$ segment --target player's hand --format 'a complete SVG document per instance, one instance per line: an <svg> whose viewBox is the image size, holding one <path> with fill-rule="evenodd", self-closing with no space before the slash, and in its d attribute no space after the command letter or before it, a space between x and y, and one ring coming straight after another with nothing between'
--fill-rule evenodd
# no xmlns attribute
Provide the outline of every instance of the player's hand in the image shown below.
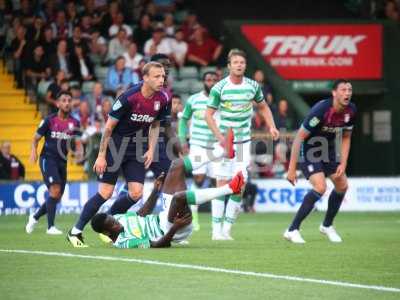
<svg viewBox="0 0 400 300"><path fill-rule="evenodd" d="M343 164L339 164L339 165L336 170L336 173L334 175L335 177L339 177L345 174L346 166Z"/></svg>
<svg viewBox="0 0 400 300"><path fill-rule="evenodd" d="M148 169L153 161L153 150L149 150L143 155L144 161L144 165L145 169Z"/></svg>
<svg viewBox="0 0 400 300"><path fill-rule="evenodd" d="M297 182L297 178L296 169L292 170L293 169L289 169L287 175L287 179L294 187L296 183Z"/></svg>
<svg viewBox="0 0 400 300"><path fill-rule="evenodd" d="M38 156L36 151L32 150L31 153L30 157L30 161L33 165L34 164L37 162Z"/></svg>
<svg viewBox="0 0 400 300"><path fill-rule="evenodd" d="M173 223L176 230L180 229L187 225L189 225L192 221L192 217L191 213L188 213L182 216L176 216Z"/></svg>
<svg viewBox="0 0 400 300"><path fill-rule="evenodd" d="M161 190L163 183L165 179L165 174L163 171L157 178L154 183L154 189L158 191L159 192Z"/></svg>
<svg viewBox="0 0 400 300"><path fill-rule="evenodd" d="M99 175L103 174L106 170L107 164L107 162L105 158L106 157L98 156L93 167L94 172Z"/></svg>
<svg viewBox="0 0 400 300"><path fill-rule="evenodd" d="M278 140L279 138L280 132L279 134L278 128L277 130L274 126L274 128L270 128L270 130L269 131L274 141Z"/></svg>

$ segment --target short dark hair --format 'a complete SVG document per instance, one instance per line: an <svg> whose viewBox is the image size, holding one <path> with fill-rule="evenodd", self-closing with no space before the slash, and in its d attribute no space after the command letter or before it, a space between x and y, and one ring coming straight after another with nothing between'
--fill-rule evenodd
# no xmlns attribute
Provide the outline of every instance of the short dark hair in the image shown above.
<svg viewBox="0 0 400 300"><path fill-rule="evenodd" d="M340 84L345 83L352 83L349 80L341 78L342 79L338 79L333 82L332 86L332 90L336 90Z"/></svg>
<svg viewBox="0 0 400 300"><path fill-rule="evenodd" d="M101 233L104 231L104 227L106 219L108 215L105 213L98 213L91 219L91 223L92 229L96 232Z"/></svg>
<svg viewBox="0 0 400 300"><path fill-rule="evenodd" d="M69 91L61 90L56 96L57 101L61 96L66 95L71 97L72 99L72 96L70 92Z"/></svg>
<svg viewBox="0 0 400 300"><path fill-rule="evenodd" d="M204 73L202 77L202 81L204 81L208 74L209 75L213 75L218 76L216 72L214 71L208 71Z"/></svg>

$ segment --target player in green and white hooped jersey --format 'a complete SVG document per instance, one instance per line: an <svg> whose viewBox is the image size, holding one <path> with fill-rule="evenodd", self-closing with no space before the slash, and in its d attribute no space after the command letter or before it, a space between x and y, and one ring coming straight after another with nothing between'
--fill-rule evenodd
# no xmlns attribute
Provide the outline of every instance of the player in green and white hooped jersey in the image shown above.
<svg viewBox="0 0 400 300"><path fill-rule="evenodd" d="M211 89L217 81L217 74L214 72L206 72L203 76L204 89L188 98L185 105L182 116L179 121L178 132L178 136L184 152L184 154L188 154L195 168L207 160L211 150L214 149L214 145L217 141L214 135L208 126L205 120L205 114L207 107L209 93ZM214 187L215 185L215 180L214 169L215 163L211 162L193 171L193 183L191 187L192 190L198 189L202 187L207 175L211 180ZM194 231L200 230L200 226L198 220L197 206L191 206L193 220ZM190 150L187 143L188 127L190 121Z"/></svg>
<svg viewBox="0 0 400 300"><path fill-rule="evenodd" d="M253 113L253 101L255 101L258 110L268 126L270 133L274 139L279 139L279 132L276 128L271 112L265 100L260 87L257 82L244 76L246 68L246 56L244 52L237 49L232 49L228 55L228 63L229 75L220 81L211 89L208 104L208 108L206 114L206 119L207 123L221 145L225 145L226 139L224 136L228 128L233 128L235 139L235 148L236 154L234 159L226 159L218 163L217 172L217 186L223 186L231 176L240 170L247 175L246 170L250 162L251 120ZM224 220L224 197L212 202L212 211L213 229L212 238L215 240L231 240L231 228L237 217L240 207L241 195L232 195L229 200L226 208ZM215 113L219 111L219 126L215 120Z"/></svg>
<svg viewBox="0 0 400 300"><path fill-rule="evenodd" d="M228 184L217 188L211 188L192 191L186 191L186 182L185 174L194 170L193 165L189 157L187 156L182 159L178 159L173 161L163 184L160 199L164 208L162 212L158 215L151 214L156 202L160 184L156 184L151 195L142 208L136 213L129 213L122 215L98 214L93 217L91 223L94 230L107 236L111 239L115 247L122 248L138 248L161 247L170 247L171 241L180 242L188 238L192 232L191 216L190 205L199 205L217 197L240 193L244 185L244 178L241 172L237 173ZM213 154L216 158L221 157L217 153L223 154L223 149L217 146Z"/></svg>

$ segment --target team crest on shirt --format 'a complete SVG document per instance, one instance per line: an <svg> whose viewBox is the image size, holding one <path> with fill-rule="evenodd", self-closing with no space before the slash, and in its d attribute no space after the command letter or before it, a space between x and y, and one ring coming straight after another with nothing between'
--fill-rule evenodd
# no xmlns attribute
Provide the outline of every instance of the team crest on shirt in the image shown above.
<svg viewBox="0 0 400 300"><path fill-rule="evenodd" d="M71 122L69 122L68 125L69 130L71 130L71 132L74 128L74 124Z"/></svg>
<svg viewBox="0 0 400 300"><path fill-rule="evenodd" d="M344 122L347 123L350 121L350 115L349 114L345 114L344 117Z"/></svg>
<svg viewBox="0 0 400 300"><path fill-rule="evenodd" d="M160 102L159 101L155 101L154 104L154 109L155 111L159 111L160 109Z"/></svg>
<svg viewBox="0 0 400 300"><path fill-rule="evenodd" d="M312 127L314 127L318 125L320 121L317 117L313 117L309 122L309 125Z"/></svg>

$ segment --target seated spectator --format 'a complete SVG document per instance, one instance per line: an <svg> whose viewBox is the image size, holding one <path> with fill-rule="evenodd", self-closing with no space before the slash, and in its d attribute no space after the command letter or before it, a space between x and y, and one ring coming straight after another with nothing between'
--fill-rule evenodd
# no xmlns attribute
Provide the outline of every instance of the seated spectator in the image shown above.
<svg viewBox="0 0 400 300"><path fill-rule="evenodd" d="M168 13L164 15L163 26L167 37L171 37L173 38L175 34L175 30L174 17L171 13Z"/></svg>
<svg viewBox="0 0 400 300"><path fill-rule="evenodd" d="M35 91L40 80L45 80L49 78L51 74L50 67L44 55L43 47L39 43L35 47L31 56L27 61L25 65L25 71L26 89Z"/></svg>
<svg viewBox="0 0 400 300"><path fill-rule="evenodd" d="M172 58L175 64L178 68L184 66L188 49L188 45L184 39L183 31L180 29L178 29L175 34L175 38L171 42L172 54Z"/></svg>
<svg viewBox="0 0 400 300"><path fill-rule="evenodd" d="M55 1L45 1L44 4L44 8L42 8L39 12L40 16L45 20L46 24L50 24L55 21L57 16L56 3Z"/></svg>
<svg viewBox="0 0 400 300"><path fill-rule="evenodd" d="M109 44L108 55L108 60L113 63L114 63L117 57L121 56L128 50L129 40L127 39L127 35L125 30L124 29L120 29L117 35L111 40Z"/></svg>
<svg viewBox="0 0 400 300"><path fill-rule="evenodd" d="M90 50L90 54L99 58L100 61L104 61L106 57L108 49L107 42L105 38L100 35L100 31L96 29L95 28L91 34L89 46Z"/></svg>
<svg viewBox="0 0 400 300"><path fill-rule="evenodd" d="M164 38L164 32L163 28L158 28L154 30L154 31L151 39L147 40L144 46L144 52L145 56L150 57L158 53L164 54L166 55L170 55L172 51L171 46L168 40L169 39Z"/></svg>
<svg viewBox="0 0 400 300"><path fill-rule="evenodd" d="M79 19L76 5L74 1L68 1L66 5L66 14L68 22L68 28L73 28L77 25L79 24Z"/></svg>
<svg viewBox="0 0 400 300"><path fill-rule="evenodd" d="M138 83L139 79L138 75L130 69L125 67L125 60L123 56L119 56L116 60L114 65L110 67L107 75L106 84L106 88L112 92L116 92L119 87L126 89L129 85Z"/></svg>
<svg viewBox="0 0 400 300"><path fill-rule="evenodd" d="M34 18L34 12L29 0L21 0L20 3L20 9L19 9L13 13L20 18L24 26L28 27L33 24Z"/></svg>
<svg viewBox="0 0 400 300"><path fill-rule="evenodd" d="M91 112L94 113L97 118L100 113L101 113L102 109L102 103L107 99L105 95L103 93L103 87L101 83L100 82L96 82L93 86L92 92L88 95L87 94L87 99L90 109Z"/></svg>
<svg viewBox="0 0 400 300"><path fill-rule="evenodd" d="M137 44L139 53L144 53L144 43L152 37L153 29L151 22L150 16L146 14L143 14L140 19L139 25L135 30L133 35L133 39Z"/></svg>
<svg viewBox="0 0 400 300"><path fill-rule="evenodd" d="M43 35L40 43L43 47L44 52L45 54L44 55L46 58L47 59L51 57L57 50L57 44L53 35L53 32L51 28L51 27L46 26L43 31Z"/></svg>
<svg viewBox="0 0 400 300"><path fill-rule="evenodd" d="M85 55L89 54L89 50L88 41L82 37L81 27L78 25L74 25L72 33L72 37L67 40L67 52L72 56L75 51L75 46L79 46L82 48Z"/></svg>
<svg viewBox="0 0 400 300"><path fill-rule="evenodd" d="M131 37L132 35L132 31L131 27L126 24L124 24L124 17L122 13L120 12L119 12L114 16L113 17L113 23L108 32L110 38L113 38L118 32L121 28L125 29L126 32L128 37Z"/></svg>
<svg viewBox="0 0 400 300"><path fill-rule="evenodd" d="M84 98L82 94L80 85L73 84L75 85L70 86L71 98L71 107L72 105L71 113L73 116L74 117L78 119L80 103L84 100Z"/></svg>
<svg viewBox="0 0 400 300"><path fill-rule="evenodd" d="M50 59L50 64L53 77L56 73L57 75L58 70L63 70L67 79L71 78L72 74L72 71L70 57L67 51L67 44L66 40L63 40L63 39L58 42L57 47L57 51Z"/></svg>
<svg viewBox="0 0 400 300"><path fill-rule="evenodd" d="M199 26L197 15L193 12L189 12L184 21L181 28L184 34L184 38L186 41L190 41L195 30L195 28Z"/></svg>
<svg viewBox="0 0 400 300"><path fill-rule="evenodd" d="M109 28L112 26L112 21L114 16L115 17L117 15L120 10L119 3L118 1L111 1L108 6L108 10L103 16L101 21L100 28L101 33L104 37L109 38L108 33Z"/></svg>
<svg viewBox="0 0 400 300"><path fill-rule="evenodd" d="M93 28L93 21L92 17L88 14L84 14L81 18L81 20L80 25L82 34L82 38L89 40L91 38L91 34L95 29L95 31L99 29L95 28ZM91 1L86 1L89 2Z"/></svg>
<svg viewBox="0 0 400 300"><path fill-rule="evenodd" d="M225 74L224 73L224 69L222 67L218 66L217 67L215 71L215 72L217 76L217 81L219 81L223 79Z"/></svg>
<svg viewBox="0 0 400 300"><path fill-rule="evenodd" d="M68 24L66 18L65 12L63 10L59 10L57 13L55 21L51 23L51 27L53 31L53 36L57 37L59 39L67 39L69 35L69 31Z"/></svg>
<svg viewBox="0 0 400 300"><path fill-rule="evenodd" d="M11 153L11 144L9 141L5 141L1 144L0 155L0 180L15 180L24 179L25 175L25 168L21 161L17 157Z"/></svg>
<svg viewBox="0 0 400 300"><path fill-rule="evenodd" d="M289 106L287 100L283 99L279 101L278 106L277 114L275 120L276 127L280 129L286 129L287 131L291 131L295 130L295 126L293 118L289 116Z"/></svg>
<svg viewBox="0 0 400 300"><path fill-rule="evenodd" d="M17 28L16 35L11 44L11 50L13 54L14 70L14 75L17 82L17 87L22 88L23 86L23 75L24 63L29 55L29 49L28 42L26 38L26 31L25 27L21 25Z"/></svg>
<svg viewBox="0 0 400 300"><path fill-rule="evenodd" d="M27 30L27 39L37 44L38 43L41 41L43 35L44 29L45 24L43 20L40 16L35 16L34 19L33 23Z"/></svg>
<svg viewBox="0 0 400 300"><path fill-rule="evenodd" d="M399 8L396 2L397 1L391 0L388 1L387 0L384 9L384 13L386 18L394 21L399 22L400 20Z"/></svg>
<svg viewBox="0 0 400 300"><path fill-rule="evenodd" d="M91 114L89 106L87 102L85 101L81 101L79 107L79 112L76 116L76 117L79 121L81 126L81 129L84 130L94 121L93 115Z"/></svg>
<svg viewBox="0 0 400 300"><path fill-rule="evenodd" d="M56 100L58 95L60 91L68 91L69 89L69 83L67 79L65 77L65 73L63 70L59 70L57 73L55 81L49 85L46 95L45 100L48 106L48 113L53 113L57 112L58 108L57 107L57 102Z"/></svg>
<svg viewBox="0 0 400 300"><path fill-rule="evenodd" d="M126 51L123 55L123 56L125 59L126 64L125 62L126 67L132 69L133 71L137 71L138 70L140 61L143 59L143 55L137 52L137 46L135 42L131 42L128 47L127 53Z"/></svg>
<svg viewBox="0 0 400 300"><path fill-rule="evenodd" d="M193 38L188 47L187 62L193 65L201 67L202 66L207 66L215 63L221 54L222 49L222 45L220 44L212 38L207 36L204 28L200 25L196 27L196 28L193 34Z"/></svg>
<svg viewBox="0 0 400 300"><path fill-rule="evenodd" d="M271 87L265 80L265 76L263 71L258 69L259 70L256 70L253 76L253 79L259 84L261 88L265 98L274 116L276 115L277 110L276 105L273 100L272 91Z"/></svg>
<svg viewBox="0 0 400 300"><path fill-rule="evenodd" d="M74 54L71 58L71 68L73 79L77 80L81 82L94 80L94 68L89 56L85 54L84 50L83 49L80 45L76 45L74 50Z"/></svg>

